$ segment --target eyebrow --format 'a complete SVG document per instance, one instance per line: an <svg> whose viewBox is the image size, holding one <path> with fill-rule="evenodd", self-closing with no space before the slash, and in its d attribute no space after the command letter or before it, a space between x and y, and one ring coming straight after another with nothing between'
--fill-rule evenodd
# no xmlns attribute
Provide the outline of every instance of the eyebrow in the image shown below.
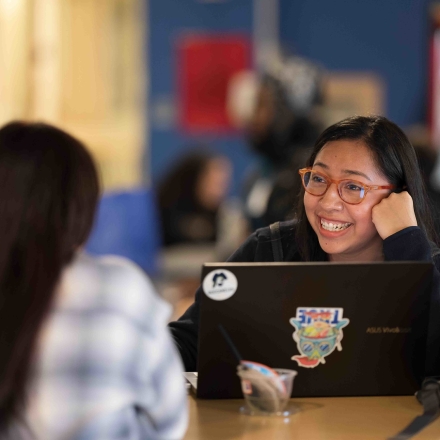
<svg viewBox="0 0 440 440"><path fill-rule="evenodd" d="M360 176L365 178L371 182L371 179L365 174L359 171L353 170L344 169L343 171L342 169L342 173L348 175L355 175ZM325 169L325 170L329 170L329 167L325 164L321 162L315 162L312 167L319 166Z"/></svg>

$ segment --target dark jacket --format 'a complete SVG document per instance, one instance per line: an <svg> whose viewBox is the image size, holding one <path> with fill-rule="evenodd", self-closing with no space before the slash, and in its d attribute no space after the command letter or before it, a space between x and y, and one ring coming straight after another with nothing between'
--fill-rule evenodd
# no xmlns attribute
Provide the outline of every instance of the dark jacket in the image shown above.
<svg viewBox="0 0 440 440"><path fill-rule="evenodd" d="M426 371L427 375L440 375L440 250L430 243L420 228L416 227L409 227L390 236L383 243L384 256L386 261L433 261L435 266L434 270L431 302ZM199 287L196 292L195 301L178 320L169 324L171 331L182 357L186 371L196 371L197 365L197 354L199 315L199 303L203 288ZM273 262L274 260L269 226L258 230L250 236L246 240L227 261L232 262ZM283 260L287 262L295 262L302 261L299 255L295 240L294 222L281 222L280 230L283 253Z"/></svg>

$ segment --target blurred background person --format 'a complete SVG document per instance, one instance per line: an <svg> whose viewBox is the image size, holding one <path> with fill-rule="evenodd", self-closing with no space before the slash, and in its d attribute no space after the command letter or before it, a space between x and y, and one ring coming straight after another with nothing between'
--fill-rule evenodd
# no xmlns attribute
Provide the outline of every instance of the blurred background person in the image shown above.
<svg viewBox="0 0 440 440"><path fill-rule="evenodd" d="M158 202L160 214L164 246L170 246L178 244L194 244L209 243L214 244L218 236L218 215L220 207L228 194L231 177L232 166L230 160L226 157L198 150L192 150L175 163L158 187Z"/></svg>
<svg viewBox="0 0 440 440"><path fill-rule="evenodd" d="M160 253L161 277L159 281L160 289L165 297L175 304L175 314L180 314L193 299L195 288L199 281L201 266L204 262L222 260L227 257L242 238L243 222L241 210L228 198L231 180L232 164L227 157L200 147L191 149L174 163L157 187L157 201L164 247Z"/></svg>
<svg viewBox="0 0 440 440"><path fill-rule="evenodd" d="M322 102L322 74L319 68L309 61L298 57L290 57L279 62L262 74L256 84L257 89L254 108L244 126L245 136L252 151L258 155L256 163L249 172L244 184L244 212L249 221L251 230L268 225L276 221L285 220L291 216L301 185L298 169L302 167L313 144L322 127L318 117L317 108Z"/></svg>
<svg viewBox="0 0 440 440"><path fill-rule="evenodd" d="M65 132L49 125L13 122L0 129L0 229L3 235L0 256L0 437L6 440L109 439L175 439L183 437L187 423L187 402L181 374L182 365L165 325L170 313L170 307L158 297L147 277L132 263L120 257L104 257L95 260L81 252L91 229L99 193L98 177L93 161L83 145Z"/></svg>

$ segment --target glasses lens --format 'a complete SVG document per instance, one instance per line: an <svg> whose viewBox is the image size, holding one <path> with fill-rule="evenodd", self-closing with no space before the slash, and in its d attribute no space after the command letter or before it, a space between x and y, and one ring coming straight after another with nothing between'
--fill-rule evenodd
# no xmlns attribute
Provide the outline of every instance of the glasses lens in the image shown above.
<svg viewBox="0 0 440 440"><path fill-rule="evenodd" d="M346 180L339 183L339 192L342 199L348 203L356 204L361 202L365 195L365 188L361 182L355 181Z"/></svg>
<svg viewBox="0 0 440 440"><path fill-rule="evenodd" d="M309 171L303 174L303 181L306 191L314 195L323 195L327 188L328 183L325 177L313 171Z"/></svg>

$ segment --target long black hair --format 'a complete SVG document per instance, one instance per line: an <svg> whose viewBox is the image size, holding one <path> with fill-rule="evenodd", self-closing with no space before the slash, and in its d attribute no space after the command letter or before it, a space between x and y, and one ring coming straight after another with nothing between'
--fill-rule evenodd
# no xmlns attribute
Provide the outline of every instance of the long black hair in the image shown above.
<svg viewBox="0 0 440 440"><path fill-rule="evenodd" d="M85 242L93 223L94 214L99 194L98 176L91 156L80 142L65 132L47 124L14 122L0 128L0 351L0 433L4 433L13 421L22 418L26 403L26 393L30 379L39 331L50 308L62 269L71 262L77 249Z"/></svg>
<svg viewBox="0 0 440 440"><path fill-rule="evenodd" d="M328 142L339 140L360 140L369 148L381 173L387 178L390 183L400 189L404 188L412 196L417 223L431 241L437 241L427 197L417 159L415 151L404 132L395 124L383 116L354 116L343 120L327 128L319 137L316 142L306 165L308 167L312 166L317 155ZM300 254L304 261L319 261L326 260L327 256L321 248L316 235L307 219L303 203L299 203L296 212L297 227L296 232L296 238ZM302 200L304 193L303 187L300 194Z"/></svg>

